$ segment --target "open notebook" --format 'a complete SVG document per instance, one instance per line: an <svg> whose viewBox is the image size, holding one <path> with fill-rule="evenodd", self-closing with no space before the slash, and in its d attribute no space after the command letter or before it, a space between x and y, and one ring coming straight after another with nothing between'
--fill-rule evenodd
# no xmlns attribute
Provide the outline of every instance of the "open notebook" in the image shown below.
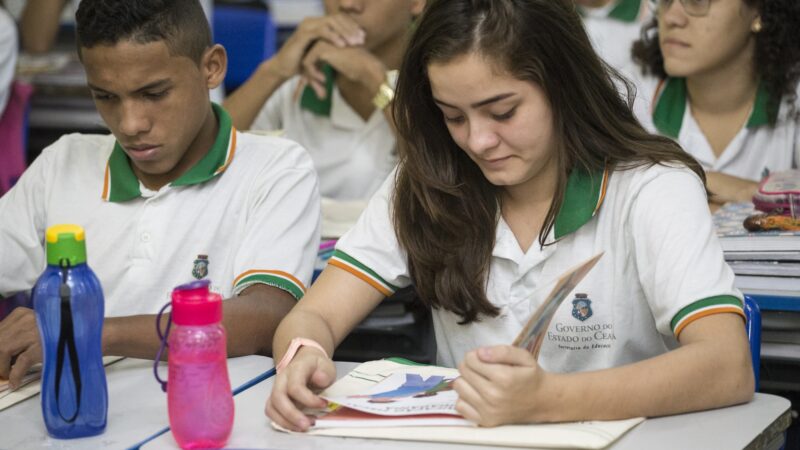
<svg viewBox="0 0 800 450"><path fill-rule="evenodd" d="M478 427L460 418L454 410L455 399L440 390L436 396L421 398L434 399L415 406L426 410L423 415L375 417L348 408L351 412L337 415L338 406L329 407L330 414L323 413L317 420L315 426L305 434L313 435L454 443L537 448L556 448L601 449L607 447L645 419L639 418L616 421L596 421L549 424L509 425L491 428ZM431 383L426 394L435 389L434 381L451 379L459 375L455 369L432 366L410 365L402 360L390 360L369 361L361 364L322 393L326 399L349 399L344 402L364 400L365 396L387 387L385 383L399 377L404 379L409 374ZM391 405L387 410L413 410L414 406L400 402L382 404ZM285 431L273 423L274 428Z"/></svg>
<svg viewBox="0 0 800 450"><path fill-rule="evenodd" d="M36 364L24 378L21 386L15 390L11 390L6 379L0 378L0 411L29 398L39 393L41 388L39 378L40 378L41 364ZM103 364L107 366L124 358L123 357L111 356L103 357Z"/></svg>

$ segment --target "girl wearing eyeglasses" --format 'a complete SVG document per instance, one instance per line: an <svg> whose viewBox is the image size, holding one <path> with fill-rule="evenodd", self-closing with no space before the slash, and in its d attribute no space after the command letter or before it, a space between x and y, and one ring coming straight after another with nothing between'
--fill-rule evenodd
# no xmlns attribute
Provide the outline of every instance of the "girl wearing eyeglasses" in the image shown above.
<svg viewBox="0 0 800 450"><path fill-rule="evenodd" d="M672 140L645 132L616 88L623 82L598 59L571 0L434 0L424 12L401 64L394 114L401 144L399 166L371 201L356 225L338 242L329 266L278 327L272 344L278 372L266 412L272 420L291 430L306 430L312 424L301 408L326 405L315 392L335 381L332 351L389 293L412 284L433 313L438 365L458 367L461 376L452 384L459 397L456 410L479 425L623 418L672 414L746 402L753 396L753 375L742 313L741 295L733 286L733 273L725 263L708 212L702 169ZM556 312L544 339L538 359L526 350L509 345L562 272L601 251L604 255Z"/></svg>
<svg viewBox="0 0 800 450"><path fill-rule="evenodd" d="M728 201L749 201L757 188L757 184L767 173L797 167L800 160L800 101L797 96L800 73L800 2L793 0L658 0L653 3L654 19L643 31L643 38L634 45L634 56L644 73L653 76L640 84L650 110L641 119L663 135L676 139L686 151L696 158L707 172L708 186L712 194L710 205L713 209Z"/></svg>

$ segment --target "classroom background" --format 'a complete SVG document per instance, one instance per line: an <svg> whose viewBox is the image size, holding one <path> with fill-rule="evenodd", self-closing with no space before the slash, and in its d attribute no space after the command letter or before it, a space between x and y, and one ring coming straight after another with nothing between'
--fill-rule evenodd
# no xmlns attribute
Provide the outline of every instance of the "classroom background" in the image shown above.
<svg viewBox="0 0 800 450"><path fill-rule="evenodd" d="M785 448L800 448L800 426L797 418L800 407L800 268L800 232L778 236L756 236L730 227L731 223L741 223L743 215L753 211L739 205L714 216L727 258L740 280L738 287L760 307L761 317L760 341L759 391L787 397L792 402L793 418ZM64 9L54 45L46 52L34 53L23 50L19 38L14 44L18 49L12 97L0 120L0 176L15 169L19 173L38 156L41 151L66 133L109 133L94 106L74 45L74 7L69 1ZM209 1L207 14L210 18L215 42L225 45L229 58L228 73L223 88L212 92L212 98L219 102L248 79L259 63L274 54L304 17L324 14L322 0L217 0ZM366 361L387 356L400 356L424 363L435 363L435 345L429 312L415 301L413 291L402 291L374 313L337 350L336 359L348 361ZM784 259L765 265L753 264L765 246L785 250ZM26 0L5 0L0 3L16 21L20 19ZM320 249L318 269L322 268L332 251L332 240L326 240ZM12 301L4 300L0 318L13 307ZM11 186L0 184L0 196ZM13 300L24 305L25 297Z"/></svg>

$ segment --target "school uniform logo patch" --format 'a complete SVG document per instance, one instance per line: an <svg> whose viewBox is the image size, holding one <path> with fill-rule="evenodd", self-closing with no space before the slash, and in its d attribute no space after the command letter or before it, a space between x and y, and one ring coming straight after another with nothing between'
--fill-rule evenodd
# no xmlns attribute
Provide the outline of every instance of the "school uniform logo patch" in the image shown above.
<svg viewBox="0 0 800 450"><path fill-rule="evenodd" d="M577 293L572 301L573 306L572 315L575 318L583 322L592 316L593 312L591 306L591 301L586 293Z"/></svg>
<svg viewBox="0 0 800 450"><path fill-rule="evenodd" d="M208 265L209 263L207 255L200 254L194 262L192 274L198 280L203 278L208 275Z"/></svg>

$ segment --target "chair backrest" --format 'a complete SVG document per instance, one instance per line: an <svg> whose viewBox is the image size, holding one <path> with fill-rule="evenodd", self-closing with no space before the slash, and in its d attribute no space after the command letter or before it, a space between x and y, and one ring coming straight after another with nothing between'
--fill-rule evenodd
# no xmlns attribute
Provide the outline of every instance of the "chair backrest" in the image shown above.
<svg viewBox="0 0 800 450"><path fill-rule="evenodd" d="M216 5L213 14L213 29L214 41L224 46L228 56L228 69L224 84L226 90L229 94L249 78L261 62L272 56L276 52L277 38L277 28L268 10L260 2L248 2L241 5Z"/></svg>
<svg viewBox="0 0 800 450"><path fill-rule="evenodd" d="M760 362L761 342L761 314L760 309L756 301L751 297L746 295L744 298L744 310L747 320L746 329L750 346L751 355L755 381L755 390L759 391Z"/></svg>
<svg viewBox="0 0 800 450"><path fill-rule="evenodd" d="M27 113L31 94L33 89L30 85L19 81L14 81L11 86L11 91L8 102L4 111L0 111L0 197L11 188L26 168Z"/></svg>

